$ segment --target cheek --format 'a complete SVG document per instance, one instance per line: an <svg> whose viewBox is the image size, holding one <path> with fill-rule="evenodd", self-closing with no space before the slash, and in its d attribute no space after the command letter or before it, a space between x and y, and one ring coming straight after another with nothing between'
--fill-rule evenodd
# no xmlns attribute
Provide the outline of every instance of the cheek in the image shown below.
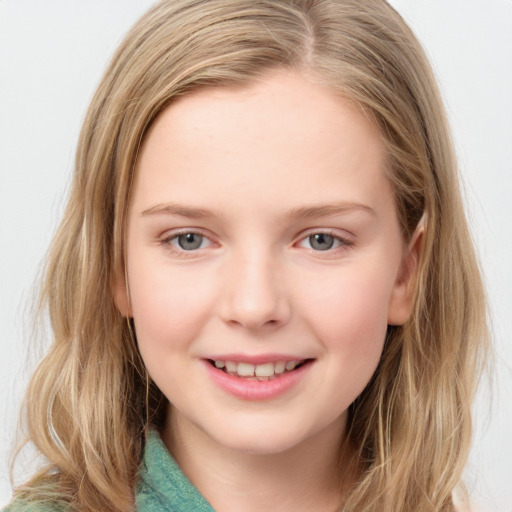
<svg viewBox="0 0 512 512"><path fill-rule="evenodd" d="M302 308L310 328L314 330L318 339L324 344L326 350L337 353L341 357L358 367L367 364L375 367L380 357L387 329L387 315L392 286L389 276L366 270L359 271L353 269L349 272L342 272L325 280L323 286L310 287L309 292L302 290Z"/></svg>
<svg viewBox="0 0 512 512"><path fill-rule="evenodd" d="M213 301L207 291L212 289L212 285L197 277L190 276L185 272L170 268L164 268L152 264L142 265L140 263L129 273L131 301L134 321L141 352L156 349L171 350L176 347L186 345L197 336L200 329Z"/></svg>

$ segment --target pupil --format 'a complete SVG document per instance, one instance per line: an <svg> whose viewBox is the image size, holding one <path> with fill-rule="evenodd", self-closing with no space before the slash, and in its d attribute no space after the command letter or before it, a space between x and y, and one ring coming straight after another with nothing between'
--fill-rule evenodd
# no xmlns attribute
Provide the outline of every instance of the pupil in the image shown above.
<svg viewBox="0 0 512 512"><path fill-rule="evenodd" d="M196 249L200 247L202 242L202 236L194 233L187 233L178 237L178 243L181 248L185 250L192 250Z"/></svg>
<svg viewBox="0 0 512 512"><path fill-rule="evenodd" d="M309 238L310 243L312 248L316 250L326 250L331 249L334 243L334 237L330 235L323 233L318 233L320 234L311 235Z"/></svg>

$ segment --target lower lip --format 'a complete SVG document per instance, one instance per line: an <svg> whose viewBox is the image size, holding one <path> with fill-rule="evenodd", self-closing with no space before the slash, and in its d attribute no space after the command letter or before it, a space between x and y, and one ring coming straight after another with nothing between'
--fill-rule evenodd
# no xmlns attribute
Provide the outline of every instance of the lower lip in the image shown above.
<svg viewBox="0 0 512 512"><path fill-rule="evenodd" d="M265 381L249 380L244 378L232 376L215 367L207 360L203 361L210 376L215 384L228 393L238 398L250 401L269 400L287 392L298 384L307 373L312 365L313 361L308 361L296 370L284 373L271 380Z"/></svg>

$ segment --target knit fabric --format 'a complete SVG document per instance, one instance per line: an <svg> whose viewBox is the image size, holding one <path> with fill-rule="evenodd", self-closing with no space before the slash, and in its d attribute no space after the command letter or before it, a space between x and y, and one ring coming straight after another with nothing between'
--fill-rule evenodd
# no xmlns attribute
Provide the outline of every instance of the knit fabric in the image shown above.
<svg viewBox="0 0 512 512"><path fill-rule="evenodd" d="M136 512L215 512L211 506L182 472L177 463L168 451L156 431L152 430L148 435L142 461L139 472L139 482L136 489ZM70 512L69 508L50 503L30 502L16 499L2 511L4 512L62 512L66 510Z"/></svg>
<svg viewBox="0 0 512 512"><path fill-rule="evenodd" d="M186 477L166 448L156 431L151 431L148 436L140 472L140 478L136 493L137 512L215 512L212 507Z"/></svg>

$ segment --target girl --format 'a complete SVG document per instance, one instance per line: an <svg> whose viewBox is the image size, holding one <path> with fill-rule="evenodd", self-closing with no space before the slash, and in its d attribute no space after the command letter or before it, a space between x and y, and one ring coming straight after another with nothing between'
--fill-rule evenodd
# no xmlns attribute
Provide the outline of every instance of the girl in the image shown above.
<svg viewBox="0 0 512 512"><path fill-rule="evenodd" d="M482 287L461 204L454 157L439 95L421 48L398 14L385 1L320 0L316 1L176 0L159 3L139 21L119 48L92 102L80 138L70 200L49 259L42 298L48 309L56 341L34 376L26 400L29 436L49 463L20 490L8 510L237 510L454 511L452 495L467 457L471 433L470 408L486 342L485 312Z"/></svg>

